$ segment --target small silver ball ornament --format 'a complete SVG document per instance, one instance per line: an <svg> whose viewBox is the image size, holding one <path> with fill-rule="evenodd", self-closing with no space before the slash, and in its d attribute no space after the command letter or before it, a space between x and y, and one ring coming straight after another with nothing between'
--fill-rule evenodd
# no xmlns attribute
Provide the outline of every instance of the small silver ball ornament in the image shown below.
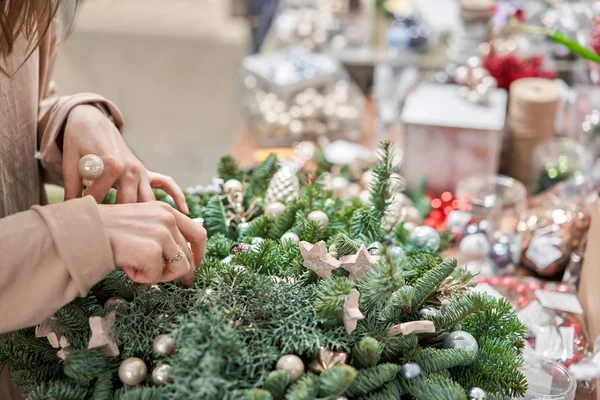
<svg viewBox="0 0 600 400"><path fill-rule="evenodd" d="M237 193L242 192L243 188L242 184L239 180L235 179L231 179L227 181L226 181L223 186L223 190L225 194L233 194Z"/></svg>
<svg viewBox="0 0 600 400"><path fill-rule="evenodd" d="M159 386L162 386L173 382L173 370L170 364L165 363L161 363L155 367L152 371L152 379L153 383Z"/></svg>
<svg viewBox="0 0 600 400"><path fill-rule="evenodd" d="M146 377L147 373L147 369L146 365L143 360L136 357L131 357L122 361L120 365L118 373L119 377L123 384L130 386L135 386L143 382Z"/></svg>
<svg viewBox="0 0 600 400"><path fill-rule="evenodd" d="M244 235L247 230L249 229L250 225L248 222L242 222L237 225L238 234L239 233L240 235Z"/></svg>
<svg viewBox="0 0 600 400"><path fill-rule="evenodd" d="M435 251L439 249L441 239L439 234L434 228L427 226L419 226L414 229L410 234L409 239L410 243L416 246L421 247L427 246Z"/></svg>
<svg viewBox="0 0 600 400"><path fill-rule="evenodd" d="M260 237L256 237L252 238L252 243L251 241L252 246L256 246L260 244L264 241L264 239Z"/></svg>
<svg viewBox="0 0 600 400"><path fill-rule="evenodd" d="M293 232L286 232L280 239L282 244L290 243L297 244L298 244L300 240L298 236L298 235Z"/></svg>
<svg viewBox="0 0 600 400"><path fill-rule="evenodd" d="M105 302L104 307L106 308L110 308L122 310L128 310L131 306L129 302L125 299L121 297L116 296L110 298Z"/></svg>
<svg viewBox="0 0 600 400"><path fill-rule="evenodd" d="M469 392L468 394L469 400L483 400L486 398L486 394L484 390L478 387L473 387Z"/></svg>
<svg viewBox="0 0 600 400"><path fill-rule="evenodd" d="M156 337L153 343L153 351L158 354L166 356L172 355L175 351L175 340L170 336L165 334L161 334Z"/></svg>
<svg viewBox="0 0 600 400"><path fill-rule="evenodd" d="M309 221L313 221L318 223L325 228L327 228L329 223L329 219L326 213L322 211L318 210L317 210L310 212L307 217Z"/></svg>
<svg viewBox="0 0 600 400"><path fill-rule="evenodd" d="M390 257L394 259L394 261L398 262L402 260L406 257L406 255L402 247L398 246L392 246L388 247L387 252Z"/></svg>
<svg viewBox="0 0 600 400"><path fill-rule="evenodd" d="M292 354L288 354L283 356L278 360L276 365L276 369L285 371L290 377L290 382L293 383L297 381L303 375L305 371L303 361L297 356Z"/></svg>
<svg viewBox="0 0 600 400"><path fill-rule="evenodd" d="M283 214L285 210L285 206L283 203L279 202L273 202L275 203L270 203L265 209L265 215L271 217L275 218L278 217Z"/></svg>
<svg viewBox="0 0 600 400"><path fill-rule="evenodd" d="M435 316L439 314L439 310L436 309L436 308L428 306L424 306L426 307L422 307L419 311L419 315L423 317L426 317Z"/></svg>
<svg viewBox="0 0 600 400"><path fill-rule="evenodd" d="M404 380L410 380L418 377L421 373L421 368L418 364L414 362L410 362L410 363L405 364L401 367L400 372L400 374Z"/></svg>
<svg viewBox="0 0 600 400"><path fill-rule="evenodd" d="M377 242L373 242L375 243L371 243L368 247L368 251L370 255L378 255L379 253L380 248L382 247L381 243Z"/></svg>

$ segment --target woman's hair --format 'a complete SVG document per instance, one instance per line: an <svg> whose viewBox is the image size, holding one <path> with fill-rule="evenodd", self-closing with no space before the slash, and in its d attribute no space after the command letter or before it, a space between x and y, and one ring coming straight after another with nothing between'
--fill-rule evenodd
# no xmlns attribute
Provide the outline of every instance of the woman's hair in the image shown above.
<svg viewBox="0 0 600 400"><path fill-rule="evenodd" d="M0 0L0 57L6 57L12 53L16 40L23 34L27 39L29 44L27 51L29 53L35 49L49 28L58 9L59 4L59 0Z"/></svg>

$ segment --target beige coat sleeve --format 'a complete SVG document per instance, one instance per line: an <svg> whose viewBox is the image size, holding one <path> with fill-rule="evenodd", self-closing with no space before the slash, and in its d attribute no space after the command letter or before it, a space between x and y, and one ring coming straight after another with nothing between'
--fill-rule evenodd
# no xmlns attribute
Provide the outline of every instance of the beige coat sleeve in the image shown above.
<svg viewBox="0 0 600 400"><path fill-rule="evenodd" d="M89 289L114 269L114 264L111 246L97 205L92 197L87 197L49 206L34 206L31 210L0 219L0 333L8 332L37 324L77 297L87 295Z"/></svg>

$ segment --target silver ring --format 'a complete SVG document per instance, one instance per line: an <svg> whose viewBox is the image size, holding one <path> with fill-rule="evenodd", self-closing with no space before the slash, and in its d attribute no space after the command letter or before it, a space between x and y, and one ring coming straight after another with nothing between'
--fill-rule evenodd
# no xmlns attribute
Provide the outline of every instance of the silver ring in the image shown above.
<svg viewBox="0 0 600 400"><path fill-rule="evenodd" d="M181 259L185 257L185 254L182 247L180 245L179 248L179 252L177 255L170 259L165 259L165 263L169 264L180 261Z"/></svg>

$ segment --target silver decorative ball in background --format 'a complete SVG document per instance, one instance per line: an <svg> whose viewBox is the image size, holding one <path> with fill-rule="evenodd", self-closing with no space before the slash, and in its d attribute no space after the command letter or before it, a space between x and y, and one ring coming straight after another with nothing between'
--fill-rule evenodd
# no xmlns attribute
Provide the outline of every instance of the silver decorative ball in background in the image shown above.
<svg viewBox="0 0 600 400"><path fill-rule="evenodd" d="M367 248L370 255L378 255L380 250L382 246L380 242L373 242Z"/></svg>
<svg viewBox="0 0 600 400"><path fill-rule="evenodd" d="M458 331L454 331L449 333L443 341L442 348L447 349L457 349L469 351L473 353L476 357L478 350L478 344L476 340L470 333L460 330ZM471 362L465 365L469 365L473 362Z"/></svg>
<svg viewBox="0 0 600 400"><path fill-rule="evenodd" d="M421 368L418 364L414 362L410 362L410 363L405 364L401 367L400 372L400 374L404 380L409 380L413 379L417 377L421 374Z"/></svg>
<svg viewBox="0 0 600 400"><path fill-rule="evenodd" d="M231 263L233 256L230 255L226 257L220 261L224 264L228 264Z"/></svg>
<svg viewBox="0 0 600 400"><path fill-rule="evenodd" d="M409 240L411 244L421 247L425 246L437 251L440 245L440 236L438 232L433 228L428 226L419 226L410 233Z"/></svg>
<svg viewBox="0 0 600 400"><path fill-rule="evenodd" d="M231 180L226 181L223 186L223 190L225 194L232 194L242 192L243 188L243 187L242 183L238 180L234 179L229 179Z"/></svg>
<svg viewBox="0 0 600 400"><path fill-rule="evenodd" d="M275 202L267 205L265 209L265 215L267 216L276 218L283 214L285 210L285 206L283 203L279 202Z"/></svg>
<svg viewBox="0 0 600 400"><path fill-rule="evenodd" d="M318 210L317 210L310 212L307 217L309 221L313 221L318 223L325 228L327 228L329 223L329 219L326 213L322 211Z"/></svg>
<svg viewBox="0 0 600 400"><path fill-rule="evenodd" d="M99 156L92 154L87 154L82 157L79 161L78 170L79 174L84 180L88 181L92 181L97 179L101 177L104 171L104 165L103 161Z"/></svg>
<svg viewBox="0 0 600 400"><path fill-rule="evenodd" d="M260 237L256 237L252 238L252 246L256 246L260 244L264 241L264 239Z"/></svg>
<svg viewBox="0 0 600 400"><path fill-rule="evenodd" d="M486 398L486 394L484 390L478 387L473 387L469 392L468 394L469 400L483 400Z"/></svg>
<svg viewBox="0 0 600 400"><path fill-rule="evenodd" d="M441 308L443 308L448 307L451 303L451 301L447 299L443 299L442 301L441 299Z"/></svg>
<svg viewBox="0 0 600 400"><path fill-rule="evenodd" d="M153 343L153 351L157 354L168 356L172 355L175 351L175 340L170 336L165 334L161 334L156 337Z"/></svg>
<svg viewBox="0 0 600 400"><path fill-rule="evenodd" d="M283 370L289 375L291 383L296 382L303 375L305 370L303 362L298 356L291 354L282 356L277 362L276 367L277 370Z"/></svg>
<svg viewBox="0 0 600 400"><path fill-rule="evenodd" d="M289 243L298 244L300 240L298 236L298 235L293 232L286 232L281 238L281 243L284 244Z"/></svg>
<svg viewBox="0 0 600 400"><path fill-rule="evenodd" d="M457 235L461 235L469 222L472 218L471 213L464 211L459 210L455 210L450 212L447 216L445 221L447 229L449 229L452 234Z"/></svg>
<svg viewBox="0 0 600 400"><path fill-rule="evenodd" d="M168 384L173 382L173 370L170 364L165 363L161 363L155 367L152 371L152 380L154 384L161 386Z"/></svg>
<svg viewBox="0 0 600 400"><path fill-rule="evenodd" d="M240 235L244 235L247 230L249 229L250 225L248 222L242 222L237 225L238 234L239 233Z"/></svg>
<svg viewBox="0 0 600 400"><path fill-rule="evenodd" d="M419 311L419 315L423 317L435 316L439 314L439 310L436 309L436 308L429 306L424 306L426 307L422 307Z"/></svg>
<svg viewBox="0 0 600 400"><path fill-rule="evenodd" d="M398 262L402 260L406 257L406 255L402 247L398 246L391 246L387 248L387 252L390 257L394 259L394 261Z"/></svg>
<svg viewBox="0 0 600 400"><path fill-rule="evenodd" d="M110 298L105 302L104 307L125 310L129 309L131 305L130 304L127 300L121 297L116 296Z"/></svg>
<svg viewBox="0 0 600 400"><path fill-rule="evenodd" d="M135 386L143 382L146 377L147 373L147 369L146 365L143 360L135 357L131 357L122 361L120 365L118 373L119 377L123 384L130 386Z"/></svg>

